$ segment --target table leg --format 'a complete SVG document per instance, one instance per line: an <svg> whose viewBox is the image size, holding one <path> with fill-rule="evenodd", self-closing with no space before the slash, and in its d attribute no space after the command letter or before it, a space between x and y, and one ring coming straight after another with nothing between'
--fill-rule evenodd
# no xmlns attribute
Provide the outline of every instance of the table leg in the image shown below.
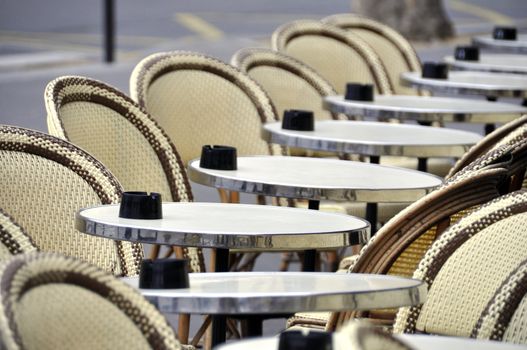
<svg viewBox="0 0 527 350"><path fill-rule="evenodd" d="M215 315L213 316L212 317L212 348L219 344L225 343L226 339L226 318L228 318L224 315Z"/></svg>
<svg viewBox="0 0 527 350"><path fill-rule="evenodd" d="M495 128L495 124L491 123L487 123L484 127L485 135L487 135L494 131L496 127ZM498 101L497 100L497 97L493 96L487 96L487 101L494 102Z"/></svg>
<svg viewBox="0 0 527 350"><path fill-rule="evenodd" d="M261 317L257 316L251 316L246 319L247 325L247 337L261 337L263 333L262 328L263 330L263 320Z"/></svg>
<svg viewBox="0 0 527 350"><path fill-rule="evenodd" d="M427 158L418 158L418 166L417 170L424 172L427 172Z"/></svg>
<svg viewBox="0 0 527 350"><path fill-rule="evenodd" d="M313 250L305 250L304 255L303 268L302 270L306 272L311 272L315 271L316 257L316 250L312 249ZM315 200L309 200L308 203L308 208L311 210L319 210L320 202L321 201Z"/></svg>
<svg viewBox="0 0 527 350"><path fill-rule="evenodd" d="M377 203L367 203L366 206L366 219L369 223L370 221L371 229L371 235L375 235L377 227L378 211L378 207ZM380 156L370 156L370 163L373 164L379 164L380 162Z"/></svg>
<svg viewBox="0 0 527 350"><path fill-rule="evenodd" d="M222 248L218 248L216 249L215 262L215 272L228 272L229 270L229 249Z"/></svg>

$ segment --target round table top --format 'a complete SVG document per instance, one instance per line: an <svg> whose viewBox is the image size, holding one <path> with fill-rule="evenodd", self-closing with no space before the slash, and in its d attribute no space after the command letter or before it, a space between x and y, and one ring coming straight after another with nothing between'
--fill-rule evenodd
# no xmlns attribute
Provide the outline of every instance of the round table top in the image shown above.
<svg viewBox="0 0 527 350"><path fill-rule="evenodd" d="M441 185L442 181L439 177L426 173L408 169L359 162L322 158L267 156L237 157L237 170L218 170L201 168L199 159L189 162L188 172L189 178L197 183L213 187L261 195L301 199L324 200L342 200L364 202L411 202L420 198Z"/></svg>
<svg viewBox="0 0 527 350"><path fill-rule="evenodd" d="M476 36L472 38L472 42L476 45L482 47L491 49L496 51L512 53L527 53L527 34L517 34L517 40L497 40L492 37L492 35L486 35Z"/></svg>
<svg viewBox="0 0 527 350"><path fill-rule="evenodd" d="M163 313L217 314L279 314L310 311L365 310L379 308L388 308L421 304L425 301L427 290L423 281L393 276L368 274L348 274L301 272L238 272L234 273L189 273L190 288L182 289L140 289L141 293L158 307ZM138 288L138 277L121 279L134 287Z"/></svg>
<svg viewBox="0 0 527 350"><path fill-rule="evenodd" d="M480 340L458 337L452 337L429 335L401 334L394 334L395 337L409 345L413 350L465 350L469 349L488 350L514 350L525 349L525 345L521 345L496 341ZM243 340L221 345L214 349L219 350L243 350L247 349L256 350L278 350L279 337L266 337L255 339ZM349 350L347 349L341 349L337 346L333 346L333 350ZM333 334L334 337L339 335Z"/></svg>
<svg viewBox="0 0 527 350"><path fill-rule="evenodd" d="M383 156L388 155L392 156L429 157L460 157L483 137L476 133L444 128L437 128L415 125L374 122L329 120L315 122L315 131L299 131L282 129L281 123L270 123L262 126L262 138L270 143L274 143L294 147L323 151L358 154L373 156Z"/></svg>
<svg viewBox="0 0 527 350"><path fill-rule="evenodd" d="M342 96L329 96L324 99L324 106L333 112L351 115L377 118L383 120L394 118L404 121L409 120L427 122L458 122L481 123L504 123L514 120L527 112L527 108L522 106L513 104L470 99L428 96L390 95L376 95L373 102L345 100Z"/></svg>
<svg viewBox="0 0 527 350"><path fill-rule="evenodd" d="M472 61L456 60L453 55L445 57L445 62L456 69L462 70L481 71L503 73L527 74L527 57L522 55L506 54L480 54L478 61Z"/></svg>
<svg viewBox="0 0 527 350"><path fill-rule="evenodd" d="M472 94L481 95L494 98L503 97L514 97L523 98L527 96L527 76L518 74L493 73L485 72L459 71L450 71L447 79L439 79L423 78L420 72L405 72L401 74L401 80L405 85L437 92L456 94Z"/></svg>
<svg viewBox="0 0 527 350"><path fill-rule="evenodd" d="M217 248L240 249L289 250L319 249L343 247L366 242L369 237L369 223L362 219L347 215L303 209L260 205L213 203L164 202L162 209L164 218L157 220L142 220L119 218L119 205L105 205L80 210L77 214L77 230L100 237L144 243Z"/></svg>

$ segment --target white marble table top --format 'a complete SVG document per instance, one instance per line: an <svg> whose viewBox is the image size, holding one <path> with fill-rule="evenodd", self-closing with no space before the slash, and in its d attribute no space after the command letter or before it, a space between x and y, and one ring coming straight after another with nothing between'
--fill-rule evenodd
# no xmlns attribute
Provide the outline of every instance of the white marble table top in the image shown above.
<svg viewBox="0 0 527 350"><path fill-rule="evenodd" d="M355 121L315 121L315 131L299 131L282 129L281 123L269 123L262 126L262 138L269 142L294 147L323 151L380 156L434 157L460 157L483 137L479 134L447 128L436 128L416 125Z"/></svg>
<svg viewBox="0 0 527 350"><path fill-rule="evenodd" d="M410 120L428 122L438 122L505 123L514 120L527 112L527 108L520 105L471 99L427 96L391 95L376 95L373 102L344 100L343 96L329 96L324 99L324 107L336 113L343 113L348 115L370 117L380 119L385 119L395 118L403 121Z"/></svg>
<svg viewBox="0 0 527 350"><path fill-rule="evenodd" d="M477 340L468 338L427 335L399 334L394 336L409 345L416 350L464 350L515 350L526 349L525 345L520 345L508 343L493 341ZM267 337L262 338L245 340L230 343L219 346L214 349L221 350L243 350L247 349L256 350L278 350L279 337ZM337 346L333 346L333 350L351 350L349 349L341 349Z"/></svg>
<svg viewBox="0 0 527 350"><path fill-rule="evenodd" d="M444 58L444 61L454 68L460 70L483 71L489 72L506 73L527 74L527 56L510 54L489 54L481 53L478 61L473 61L457 60L452 56L448 56Z"/></svg>
<svg viewBox="0 0 527 350"><path fill-rule="evenodd" d="M423 78L420 72L405 72L401 74L401 80L403 84L432 91L439 92L457 94L473 94L496 98L501 97L511 97L524 98L527 94L527 76L518 74L493 73L485 72L459 71L451 71L448 75L448 79L439 79Z"/></svg>
<svg viewBox="0 0 527 350"><path fill-rule="evenodd" d="M322 273L309 272L238 272L234 273L197 273L189 274L190 288L180 289L140 289L141 293L158 307L163 313L217 314L280 314L307 311L363 310L421 304L425 301L427 290L422 281L387 275ZM121 279L138 289L138 277Z"/></svg>
<svg viewBox="0 0 527 350"><path fill-rule="evenodd" d="M517 40L497 40L492 37L492 35L486 35L476 36L472 38L472 43L483 48L490 49L494 51L506 52L511 53L523 54L527 53L527 34L517 34Z"/></svg>
<svg viewBox="0 0 527 350"><path fill-rule="evenodd" d="M362 219L346 215L303 209L260 205L213 203L181 203L164 202L163 207L163 218L158 220L144 220L126 219L118 217L119 205L105 205L80 210L77 214L77 228L82 232L101 237L145 243L216 248L282 250L308 249L345 247L354 244L366 242L369 237L369 223Z"/></svg>
<svg viewBox="0 0 527 350"><path fill-rule="evenodd" d="M199 159L190 161L188 169L189 178L194 182L212 187L263 195L301 199L324 200L344 200L364 202L409 202L414 201L430 192L443 182L440 178L430 174L402 168L382 166L368 163L329 159L302 157L261 156L237 157L238 169L232 171L208 169L199 167Z"/></svg>

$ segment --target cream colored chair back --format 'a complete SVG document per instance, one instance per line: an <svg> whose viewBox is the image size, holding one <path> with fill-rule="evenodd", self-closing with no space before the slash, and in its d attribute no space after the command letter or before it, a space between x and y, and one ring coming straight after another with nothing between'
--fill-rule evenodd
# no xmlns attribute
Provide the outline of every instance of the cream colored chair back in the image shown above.
<svg viewBox="0 0 527 350"><path fill-rule="evenodd" d="M83 150L68 142L46 134L22 128L0 125L0 182L4 190L0 192L0 202L3 208L12 218L29 232L36 247L42 251L56 252L75 257L93 264L116 275L137 275L143 252L140 245L90 236L75 230L75 213L82 208L98 205L118 203L123 189L116 179L105 166Z"/></svg>
<svg viewBox="0 0 527 350"><path fill-rule="evenodd" d="M343 13L332 15L322 19L322 22L333 25L350 32L361 38L365 42L373 49L380 59L385 67L395 93L405 95L415 95L418 90L400 85L400 74L407 71L421 72L421 63L415 50L408 40L396 31L390 27L372 19L352 13Z"/></svg>
<svg viewBox="0 0 527 350"><path fill-rule="evenodd" d="M487 305L495 296L497 290L527 257L527 191L522 190L497 198L449 228L430 248L421 261L413 277L425 281L429 288L427 301L421 306L400 309L394 329L399 332L417 332L467 337L471 335Z"/></svg>
<svg viewBox="0 0 527 350"><path fill-rule="evenodd" d="M202 145L215 144L235 146L239 155L264 154L281 154L283 148L271 147L259 137L261 124L278 120L275 108L262 88L248 76L234 67L214 58L191 52L175 51L155 54L143 59L135 68L130 79L130 87L132 98L148 111L167 133L171 139L177 146L184 164L200 156Z"/></svg>
<svg viewBox="0 0 527 350"><path fill-rule="evenodd" d="M388 94L393 92L386 70L379 58L372 48L359 37L334 26L311 20L300 20L285 24L275 30L272 36L272 48L298 59L311 67L332 84L339 94L344 94L347 82L369 83L374 85L377 93Z"/></svg>
<svg viewBox="0 0 527 350"><path fill-rule="evenodd" d="M55 254L45 254L17 255L0 266L0 277L2 281L0 315L0 348L8 350L47 350L76 349L80 350L103 349L134 349L177 350L181 347L168 323L156 308L151 304L136 290L103 271L85 262Z"/></svg>
<svg viewBox="0 0 527 350"><path fill-rule="evenodd" d="M19 254L23 254L33 252L37 250L31 239L21 227L4 211L0 208L0 261L4 261L14 255Z"/></svg>
<svg viewBox="0 0 527 350"><path fill-rule="evenodd" d="M348 119L345 115L331 112L323 108L323 97L338 94L331 85L315 71L306 65L294 58L274 50L263 48L244 48L235 53L231 60L231 64L246 73L263 87L270 97L277 110L280 118L285 110L296 109L313 111L316 120L322 120L339 119L344 120Z"/></svg>
<svg viewBox="0 0 527 350"><path fill-rule="evenodd" d="M184 165L175 147L167 135L151 117L136 103L120 91L102 82L84 77L66 76L50 81L45 92L45 102L48 115L48 129L52 135L68 140L89 152L105 165L117 178L126 191L160 192L164 201L192 201L192 192ZM186 248L181 255L190 259L190 265L193 272L205 271L200 249Z"/></svg>

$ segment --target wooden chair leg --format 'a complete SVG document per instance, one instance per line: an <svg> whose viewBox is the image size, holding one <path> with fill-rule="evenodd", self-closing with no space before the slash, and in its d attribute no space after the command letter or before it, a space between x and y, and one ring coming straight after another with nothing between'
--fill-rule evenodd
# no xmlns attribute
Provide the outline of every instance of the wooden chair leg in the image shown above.
<svg viewBox="0 0 527 350"><path fill-rule="evenodd" d="M190 325L190 315L188 314L180 314L178 320L178 339L181 343L186 344L188 344L189 331Z"/></svg>
<svg viewBox="0 0 527 350"><path fill-rule="evenodd" d="M240 197L239 192L234 191L230 191L229 196L230 203L239 203L240 201Z"/></svg>
<svg viewBox="0 0 527 350"><path fill-rule="evenodd" d="M190 344L196 347L209 328L211 324L212 318L209 314L207 317L206 315L202 324L194 336Z"/></svg>
<svg viewBox="0 0 527 350"><path fill-rule="evenodd" d="M229 195L227 191L223 189L219 189L217 190L220 198L220 201L223 203L229 203Z"/></svg>
<svg viewBox="0 0 527 350"><path fill-rule="evenodd" d="M152 245L149 257L150 257L150 259L154 260L158 258L160 251L160 247L162 246L155 244L157 245Z"/></svg>

